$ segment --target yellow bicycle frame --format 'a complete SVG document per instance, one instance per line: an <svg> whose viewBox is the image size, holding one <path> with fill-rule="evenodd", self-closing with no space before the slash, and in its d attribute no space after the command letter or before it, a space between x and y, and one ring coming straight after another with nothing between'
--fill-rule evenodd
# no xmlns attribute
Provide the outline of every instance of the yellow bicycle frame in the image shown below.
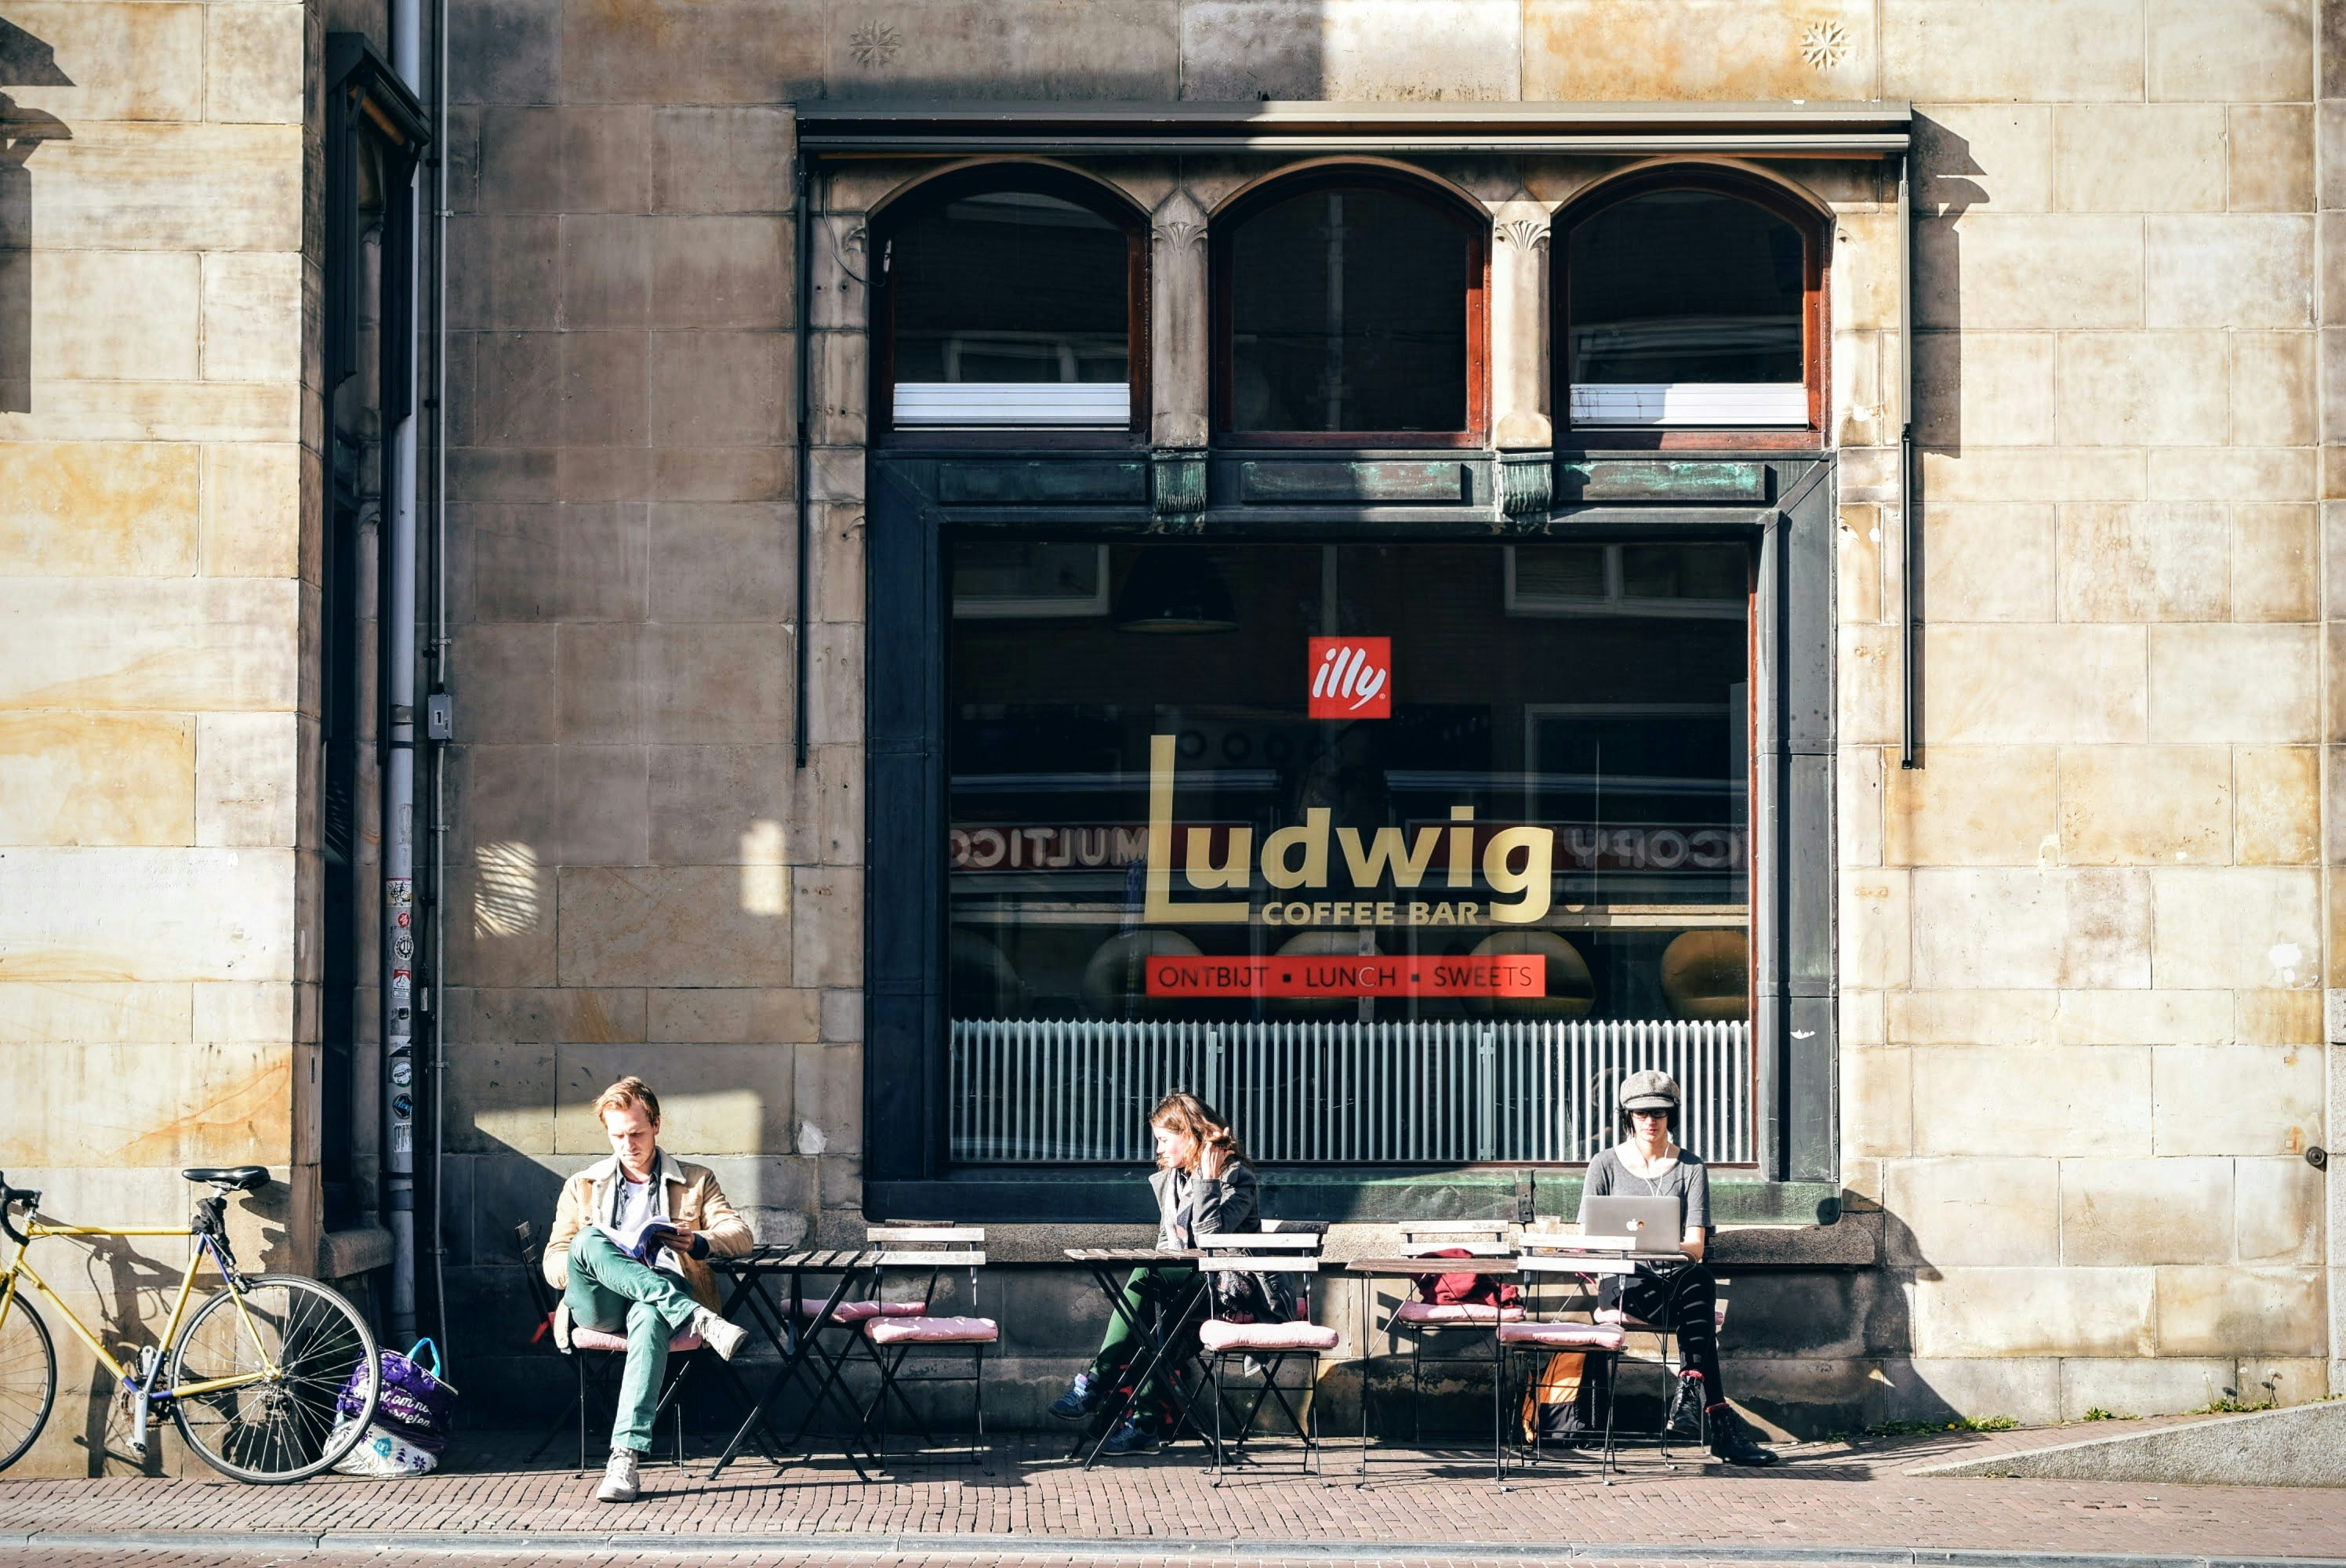
<svg viewBox="0 0 2346 1568"><path fill-rule="evenodd" d="M120 1381L128 1382L131 1373L83 1323L68 1305L27 1262L30 1241L45 1237L186 1237L190 1239L190 1257L157 1348L157 1369L168 1359L191 1297L199 1262L210 1251L194 1227L54 1226L28 1221L23 1227L25 1242L0 1279L0 1329L4 1329L17 1298L19 1277L29 1282L59 1312L74 1333ZM199 1381L163 1391L175 1398L189 1397L273 1380L282 1375L243 1302L243 1293L223 1274L240 1321L262 1360L260 1371ZM151 1387L142 1391L152 1399L158 1391Z"/></svg>

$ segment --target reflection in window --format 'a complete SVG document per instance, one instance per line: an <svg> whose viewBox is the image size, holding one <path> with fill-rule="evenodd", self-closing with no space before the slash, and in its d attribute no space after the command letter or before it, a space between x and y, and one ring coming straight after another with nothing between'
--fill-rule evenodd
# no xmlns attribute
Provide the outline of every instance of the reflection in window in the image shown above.
<svg viewBox="0 0 2346 1568"><path fill-rule="evenodd" d="M1574 227L1567 245L1570 418L1580 425L1805 425L1810 419L1803 368L1804 241L1797 227L1748 201L1707 190L1665 190L1630 198Z"/></svg>
<svg viewBox="0 0 2346 1568"><path fill-rule="evenodd" d="M1223 608L1177 635L1135 636L1120 614L1037 622L956 617L948 651L950 985L954 1159L1011 1164L1145 1159L1146 1110L1166 1088L1187 1084L1233 1113L1250 1148L1269 1162L1578 1161L1610 1139L1610 1050L1658 1060L1689 1087L1689 1144L1721 1164L1750 1159L1748 554L1741 545L1656 544L1504 549L1484 546L1156 544L1107 549L1107 594L1120 607L1168 575L1218 584ZM1334 644L1379 660L1392 697L1387 718L1312 718L1311 679Z"/></svg>
<svg viewBox="0 0 2346 1568"><path fill-rule="evenodd" d="M1376 188L1316 189L1279 201L1247 219L1233 236L1229 271L1231 426L1240 432L1458 432L1468 426L1467 294L1475 241L1461 224L1418 200Z"/></svg>
<svg viewBox="0 0 2346 1568"><path fill-rule="evenodd" d="M1130 423L1128 335L1130 243L1125 231L1084 206L1035 191L997 191L954 199L913 218L890 237L882 262L892 298L893 412L897 426L1071 425L1123 427Z"/></svg>
<svg viewBox="0 0 2346 1568"><path fill-rule="evenodd" d="M1748 554L1740 545L1672 544L1604 544L1509 546L1506 608L1512 615L1617 614L1666 617L1740 618L1745 613L1748 593Z"/></svg>

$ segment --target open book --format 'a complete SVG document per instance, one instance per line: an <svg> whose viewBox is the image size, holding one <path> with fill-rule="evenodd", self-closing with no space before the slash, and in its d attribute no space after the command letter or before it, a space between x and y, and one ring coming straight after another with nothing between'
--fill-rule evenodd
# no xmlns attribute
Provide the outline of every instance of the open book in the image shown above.
<svg viewBox="0 0 2346 1568"><path fill-rule="evenodd" d="M664 1238L679 1236L682 1232L668 1219L654 1215L635 1225L615 1227L606 1225L597 1227L621 1250L639 1262L650 1267L657 1267Z"/></svg>

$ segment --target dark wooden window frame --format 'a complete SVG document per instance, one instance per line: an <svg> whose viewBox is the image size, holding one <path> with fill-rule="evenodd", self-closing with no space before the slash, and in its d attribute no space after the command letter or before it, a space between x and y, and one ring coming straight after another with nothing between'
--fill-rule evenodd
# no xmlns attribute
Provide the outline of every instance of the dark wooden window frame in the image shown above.
<svg viewBox="0 0 2346 1568"><path fill-rule="evenodd" d="M867 254L871 260L871 361L869 426L873 443L902 448L965 448L994 442L1028 447L1127 447L1148 439L1150 412L1148 223L1145 213L1100 181L1051 164L1005 159L969 165L945 171L903 193L873 215ZM1033 426L897 430L893 423L895 290L882 266L888 242L906 221L957 199L998 191L1025 191L1051 196L1083 207L1117 227L1126 236L1129 423L1122 429L1056 429Z"/></svg>
<svg viewBox="0 0 2346 1568"><path fill-rule="evenodd" d="M1491 217L1481 206L1435 180L1381 164L1322 164L1263 181L1214 215L1210 234L1210 290L1212 304L1212 387L1214 443L1227 447L1477 448L1485 444L1489 424L1489 316ZM1459 226L1469 240L1466 296L1466 424L1458 432L1239 432L1234 429L1232 257L1238 232L1252 217L1295 196L1340 188L1373 189L1414 200Z"/></svg>
<svg viewBox="0 0 2346 1568"><path fill-rule="evenodd" d="M1689 162L1665 164L1606 182L1561 209L1553 222L1551 319L1552 405L1556 412L1559 446L1572 449L1691 450L1730 448L1759 450L1817 450L1826 446L1831 404L1831 219L1780 186L1751 174L1714 165ZM1803 239L1802 361L1809 421L1804 428L1738 429L1708 427L1666 429L1571 424L1570 232L1580 224L1627 200L1666 190L1704 191L1747 202L1792 225Z"/></svg>

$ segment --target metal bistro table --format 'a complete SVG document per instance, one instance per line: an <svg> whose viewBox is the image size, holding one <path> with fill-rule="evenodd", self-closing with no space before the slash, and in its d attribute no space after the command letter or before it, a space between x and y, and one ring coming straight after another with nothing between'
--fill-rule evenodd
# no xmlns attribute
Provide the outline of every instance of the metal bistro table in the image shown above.
<svg viewBox="0 0 2346 1568"><path fill-rule="evenodd" d="M1374 1326L1374 1283L1381 1278L1404 1278L1413 1279L1430 1275L1462 1274L1512 1278L1519 1273L1519 1262L1515 1257L1373 1257L1351 1260L1344 1268L1360 1279L1359 1367L1361 1407L1360 1485L1365 1482L1369 1465L1371 1411L1371 1363ZM1504 1400L1503 1359L1495 1314L1491 1327L1494 1355L1494 1481L1504 1487L1504 1474L1498 1451L1498 1425ZM1386 1330L1389 1351L1392 1339L1390 1323Z"/></svg>
<svg viewBox="0 0 2346 1568"><path fill-rule="evenodd" d="M1107 1441L1136 1406L1141 1388L1161 1369L1169 1374L1174 1369L1164 1366L1173 1343L1207 1296L1209 1278L1200 1270L1157 1316L1156 1328L1134 1316L1124 1303L1127 1277L1133 1268L1196 1268L1204 1252L1195 1249L1070 1247L1063 1255L1086 1268L1107 1297L1114 1312L1141 1343L1127 1367L1138 1364L1141 1370L1130 1380L1130 1391L1101 1425L1084 1427L1069 1451L1070 1459L1083 1453L1086 1471L1096 1461ZM1176 1430L1189 1421L1189 1400L1179 1400Z"/></svg>
<svg viewBox="0 0 2346 1568"><path fill-rule="evenodd" d="M734 1281L723 1312L730 1319L755 1323L781 1360L763 1397L752 1400L749 1413L709 1473L712 1481L738 1456L744 1444L755 1440L769 1461L780 1466L781 1442L767 1445L775 1431L768 1420L789 1389L805 1374L812 1373L818 1339L854 1288L873 1273L880 1254L866 1249L789 1251L762 1245L741 1256L710 1259L711 1266ZM816 1380L810 1413L829 1399L847 1418L841 1451L867 1482L862 1417L848 1399L833 1368L833 1376ZM813 1316L800 1321L796 1308L807 1298L801 1284L807 1275L837 1275L837 1280ZM788 1282L779 1299L768 1293L777 1281Z"/></svg>

